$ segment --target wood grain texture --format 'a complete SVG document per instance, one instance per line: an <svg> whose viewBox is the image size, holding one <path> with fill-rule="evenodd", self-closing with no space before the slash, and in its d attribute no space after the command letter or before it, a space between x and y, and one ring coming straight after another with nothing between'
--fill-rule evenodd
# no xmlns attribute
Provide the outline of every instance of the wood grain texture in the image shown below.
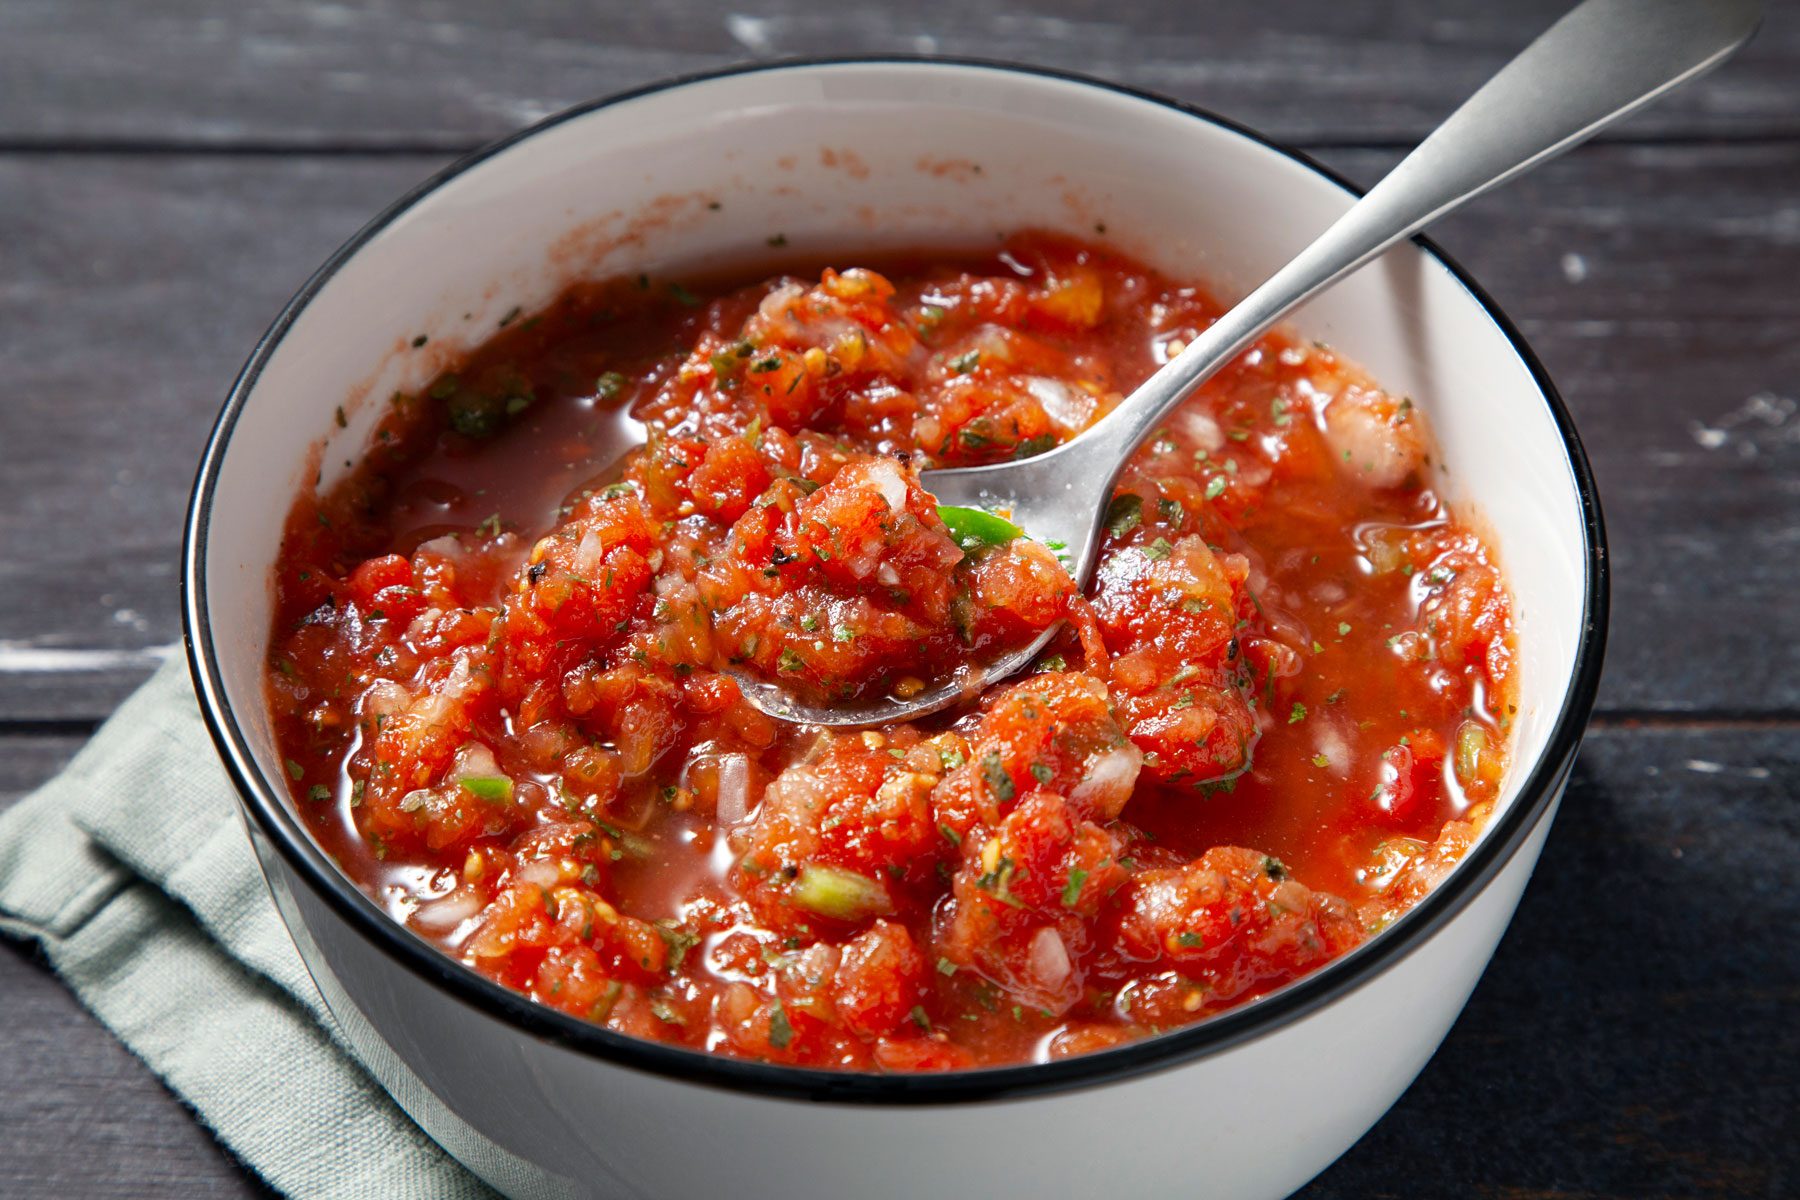
<svg viewBox="0 0 1800 1200"><path fill-rule="evenodd" d="M1597 469L1612 535L1616 606L1603 711L1671 713L1800 711L1800 610L1790 601L1800 577L1800 337L1800 141L1742 145L1591 147L1531 175L1445 224L1439 235L1525 329L1574 410ZM102 717L178 639L176 568L180 519L203 437L242 358L291 290L370 214L443 161L440 157L0 156L0 252L10 269L0 296L0 355L13 366L0 386L0 456L16 497L0 511L0 545L31 548L0 561L0 718ZM1356 179L1374 180L1397 159L1396 151L1334 150L1324 157ZM57 603L42 603L43 583L56 584Z"/></svg>
<svg viewBox="0 0 1800 1200"><path fill-rule="evenodd" d="M1194 8L1154 0L918 1L906 4L822 4L812 0L662 0L654 4L571 5L544 0L497 4L474 0L266 3L172 0L152 5L83 0L11 0L0 12L0 94L31 103L0 103L0 138L18 144L139 141L175 145L394 146L466 147L563 107L675 74L774 57L918 53L1007 58L1078 70L1207 105L1286 138L1319 141L1415 140L1569 5L1564 1L1341 4L1314 0L1275 7L1225 0ZM1793 83L1800 68L1800 22L1773 19L1733 66L1633 120L1624 136L1766 135L1800 130Z"/></svg>
<svg viewBox="0 0 1800 1200"><path fill-rule="evenodd" d="M66 765L85 740L85 736L77 734L12 734L0 731L0 810L4 809Z"/></svg>
<svg viewBox="0 0 1800 1200"><path fill-rule="evenodd" d="M1788 730L1726 727L1707 730L1604 729L1591 734L1538 870L1502 946L1459 1023L1410 1091L1363 1141L1301 1194L1307 1200L1569 1197L1785 1198L1800 1188L1800 1031L1791 1016L1800 1000L1800 963L1791 934L1800 918L1792 864L1800 858L1800 811L1790 799L1800 772L1800 746ZM0 1046L0 1194L23 1199L74 1196L148 1200L265 1194L208 1140L189 1114L23 950L0 944L0 991L7 1013ZM71 739L2 738L0 742L0 800L32 784L75 748Z"/></svg>

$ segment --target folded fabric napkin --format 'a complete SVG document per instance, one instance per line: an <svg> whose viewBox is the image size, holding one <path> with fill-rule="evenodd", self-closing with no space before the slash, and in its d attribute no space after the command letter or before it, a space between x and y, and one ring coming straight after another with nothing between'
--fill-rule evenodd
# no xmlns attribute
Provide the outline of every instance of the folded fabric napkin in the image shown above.
<svg viewBox="0 0 1800 1200"><path fill-rule="evenodd" d="M289 1196L392 1200L492 1197L493 1193L414 1126L352 1057L276 913L235 807L232 789L203 724L184 662L172 660L123 705L63 773L0 815L0 931L35 940L81 1001L191 1106L225 1145L276 1189Z"/></svg>

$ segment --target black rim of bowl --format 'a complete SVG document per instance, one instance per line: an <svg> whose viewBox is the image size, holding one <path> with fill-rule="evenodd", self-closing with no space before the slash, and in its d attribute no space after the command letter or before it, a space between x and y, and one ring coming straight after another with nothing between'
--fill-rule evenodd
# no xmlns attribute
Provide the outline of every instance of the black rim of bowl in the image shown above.
<svg viewBox="0 0 1800 1200"><path fill-rule="evenodd" d="M1269 1033L1354 991L1428 939L1459 911L1507 864L1543 815L1577 749L1593 705L1603 658L1609 598L1603 522L1590 467L1569 413L1542 365L1513 324L1459 265L1422 236L1412 241L1454 277L1501 332L1529 371L1563 441L1582 511L1586 562L1583 628L1575 666L1548 742L1516 798L1448 877L1389 928L1349 953L1269 995L1186 1027L1066 1060L943 1073L881 1074L789 1066L734 1059L620 1034L542 1005L479 975L394 922L342 874L299 823L286 792L265 777L228 706L210 627L205 589L206 537L217 478L234 426L266 364L295 320L347 260L421 199L477 165L536 134L601 109L671 89L745 74L882 65L1012 73L1086 87L1149 102L1250 139L1360 197L1363 190L1306 155L1212 112L1143 91L1058 70L980 59L893 55L782 60L685 75L573 107L465 155L394 202L335 252L296 293L259 341L234 383L207 442L185 526L182 581L184 637L204 717L232 780L257 824L288 864L349 925L396 961L449 994L527 1033L603 1060L684 1081L788 1098L885 1104L969 1102L1090 1086L1189 1062Z"/></svg>

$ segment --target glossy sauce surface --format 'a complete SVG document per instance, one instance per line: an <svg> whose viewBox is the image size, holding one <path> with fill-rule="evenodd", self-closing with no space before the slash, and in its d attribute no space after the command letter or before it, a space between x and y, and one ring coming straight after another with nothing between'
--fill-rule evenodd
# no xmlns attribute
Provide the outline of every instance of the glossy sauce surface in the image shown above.
<svg viewBox="0 0 1800 1200"><path fill-rule="evenodd" d="M1211 382L1139 453L1117 485L1097 580L1076 596L1050 546L959 536L917 486L917 469L1031 455L1078 433L1217 315L1211 299L1095 245L1024 234L990 257L924 254L725 287L627 279L577 288L542 313L512 319L452 373L393 403L365 459L341 486L297 502L281 552L268 692L298 804L321 843L396 917L477 969L544 1002L630 1033L747 1057L881 1070L952 1069L1082 1052L1197 1019L1286 983L1359 942L1424 893L1468 845L1499 788L1511 698L1509 601L1488 553L1436 497L1426 417L1324 348L1272 335ZM1033 674L927 725L836 736L777 724L744 704L723 667L757 670L826 697L905 688L1060 620L1068 622Z"/></svg>

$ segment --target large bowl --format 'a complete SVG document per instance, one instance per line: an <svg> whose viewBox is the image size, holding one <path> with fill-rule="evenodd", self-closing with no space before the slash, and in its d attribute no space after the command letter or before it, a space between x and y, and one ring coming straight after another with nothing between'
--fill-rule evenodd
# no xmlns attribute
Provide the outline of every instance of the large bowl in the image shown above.
<svg viewBox="0 0 1800 1200"><path fill-rule="evenodd" d="M782 65L681 80L570 110L462 160L390 207L328 260L270 327L236 382L205 451L188 520L184 582L187 643L199 692L281 915L346 1036L378 1080L436 1141L504 1192L526 1197L870 1197L1145 1194L1278 1197L1339 1157L1390 1106L1434 1052L1491 956L1538 857L1596 692L1607 598L1602 525L1588 466L1567 413L1520 335L1467 276L1425 241L1403 245L1298 313L1295 327L1342 350L1430 411L1449 470L1438 483L1496 545L1516 602L1520 696L1509 785L1483 837L1438 890L1365 946L1275 994L1188 1028L1073 1060L951 1074L878 1076L745 1063L631 1039L533 1004L466 969L387 918L312 842L290 803L262 695L273 561L287 508L321 468L327 485L371 435L382 397L422 383L512 306L544 303L576 275L703 270L758 257L778 234L794 252L856 255L889 247L991 243L997 234L1032 226L1103 238L1178 277L1202 278L1230 297L1258 281L1353 203L1354 190L1305 158L1215 116L1092 81L998 64L890 60ZM349 397L347 428L334 429L334 410Z"/></svg>

